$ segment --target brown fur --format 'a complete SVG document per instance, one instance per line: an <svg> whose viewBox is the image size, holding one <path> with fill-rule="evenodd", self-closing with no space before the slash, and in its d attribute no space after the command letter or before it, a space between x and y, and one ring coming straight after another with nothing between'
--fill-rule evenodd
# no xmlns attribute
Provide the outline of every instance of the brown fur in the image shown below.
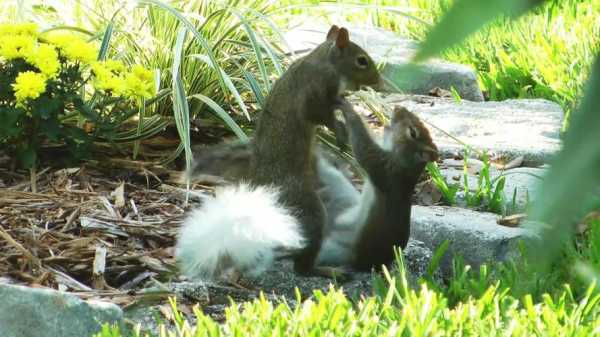
<svg viewBox="0 0 600 337"><path fill-rule="evenodd" d="M375 143L366 129L362 120L353 110L350 105L345 105L343 109L352 146L356 159L367 173L374 195L372 204L367 208L369 213L355 245L353 263L353 267L360 270L365 270L391 263L394 259L393 246L405 248L410 234L411 198L416 184L427 162L437 160L437 149L424 125L414 114L402 107L396 107L391 125L391 149L384 149Z"/></svg>
<svg viewBox="0 0 600 337"><path fill-rule="evenodd" d="M199 158L206 163L197 165L190 174L201 173L200 169L209 166L213 169L222 170L229 175L226 179L248 178L254 184L272 184L280 187L282 203L296 212L308 243L307 247L294 257L297 272L305 273L312 272L315 258L320 248L326 213L316 191L317 185L314 150L315 136L317 125L325 125L332 129L336 129L336 121L333 114L334 107L340 102L342 89L355 90L362 85L378 85L380 81L379 74L374 63L365 51L350 41L348 31L333 25L327 35L327 40L309 54L295 61L274 85L266 100L265 106L258 122L254 137L250 145L251 153L246 153L242 146L225 146L214 154ZM232 159L238 155L238 168L250 164L247 175L237 169L225 169L226 163L237 163ZM222 157L219 153L226 153L228 148L236 152Z"/></svg>

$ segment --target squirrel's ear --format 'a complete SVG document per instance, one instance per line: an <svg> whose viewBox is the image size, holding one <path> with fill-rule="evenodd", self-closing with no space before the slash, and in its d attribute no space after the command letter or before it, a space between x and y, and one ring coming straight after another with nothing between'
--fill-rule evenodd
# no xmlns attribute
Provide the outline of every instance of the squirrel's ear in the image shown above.
<svg viewBox="0 0 600 337"><path fill-rule="evenodd" d="M403 106L397 105L394 107L393 120L394 121L399 121L409 117L411 115L410 111Z"/></svg>
<svg viewBox="0 0 600 337"><path fill-rule="evenodd" d="M335 40L337 37L339 31L339 27L336 25L332 25L328 33L327 32L327 36L326 40L331 41Z"/></svg>
<svg viewBox="0 0 600 337"><path fill-rule="evenodd" d="M336 46L341 49L346 48L349 44L349 33L347 29L345 28L340 28L336 39Z"/></svg>

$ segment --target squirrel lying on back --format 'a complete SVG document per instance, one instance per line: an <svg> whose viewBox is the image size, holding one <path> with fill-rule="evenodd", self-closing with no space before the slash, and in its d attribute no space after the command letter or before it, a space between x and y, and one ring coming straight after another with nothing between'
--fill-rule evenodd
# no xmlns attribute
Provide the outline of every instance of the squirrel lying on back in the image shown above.
<svg viewBox="0 0 600 337"><path fill-rule="evenodd" d="M349 265L358 270L366 270L393 262L394 258L393 246L405 248L410 234L411 199L415 186L427 163L438 159L437 148L423 123L412 113L402 106L396 106L392 117L391 124L384 134L383 147L376 144L366 128L361 118L353 110L351 106L347 106L342 109L355 158L367 174L361 195L344 175L323 158L319 160L318 171L321 183L324 187L321 194L328 212L328 224L326 228L326 237L317 262L333 265Z"/></svg>
<svg viewBox="0 0 600 337"><path fill-rule="evenodd" d="M334 269L315 267L315 260L320 249L326 218L325 210L317 191L318 183L314 150L315 135L317 125L335 126L334 109L344 102L341 93L347 90L356 90L363 85L379 85L380 77L374 62L363 49L351 42L347 29L332 26L325 41L309 54L295 61L274 85L267 98L252 141L246 153L251 155L247 171L235 170L247 183L225 187L190 215L184 223L177 243L177 253L183 273L193 278L213 279L233 271L255 276L269 267L278 251L293 255L295 271L305 274L314 273L333 277ZM222 147L241 150L245 145L234 143ZM201 164L195 166L192 171L208 173ZM218 158L210 162L218 166L226 161Z"/></svg>

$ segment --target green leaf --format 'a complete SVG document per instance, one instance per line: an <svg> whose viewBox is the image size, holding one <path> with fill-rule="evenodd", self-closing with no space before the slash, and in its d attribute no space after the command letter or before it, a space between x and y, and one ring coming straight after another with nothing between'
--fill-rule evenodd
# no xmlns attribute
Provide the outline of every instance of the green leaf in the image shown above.
<svg viewBox="0 0 600 337"><path fill-rule="evenodd" d="M35 163L36 163L37 157L36 149L30 144L27 145L27 146L16 154L17 157L22 166L26 168L30 168L34 167Z"/></svg>
<svg viewBox="0 0 600 337"><path fill-rule="evenodd" d="M505 182L506 178L502 175L497 181L494 191L490 199L489 203L489 207L491 211L498 214L502 214L504 210L504 203L505 205L504 194Z"/></svg>
<svg viewBox="0 0 600 337"><path fill-rule="evenodd" d="M227 125L236 135L241 141L247 142L248 138L240 127L235 122L224 109L219 106L218 104L208 97L201 94L191 95L191 98L195 98L200 100L206 104L216 113L218 117L222 119Z"/></svg>
<svg viewBox="0 0 600 337"><path fill-rule="evenodd" d="M62 107L61 102L57 99L53 99L46 96L42 96L31 102L33 113L33 117L36 118L47 119L52 118L56 118Z"/></svg>
<svg viewBox="0 0 600 337"><path fill-rule="evenodd" d="M205 63L214 70L220 71L224 80L225 84L229 89L229 90L234 97L239 106L242 110L247 119L250 120L249 113L243 100L240 94L234 85L230 77L224 70L220 69L214 69L212 65L208 56L200 54L189 55Z"/></svg>
<svg viewBox="0 0 600 337"><path fill-rule="evenodd" d="M183 27L179 29L175 46L173 51L174 55L174 59L172 69L173 96L174 114L176 125L181 141L180 148L182 145L185 151L186 165L187 168L191 167L192 161L193 159L191 150L189 121L190 119L190 113L183 81L182 80L180 72L183 47L187 31Z"/></svg>
<svg viewBox="0 0 600 337"><path fill-rule="evenodd" d="M245 70L246 69L240 69L243 71L244 77L256 99L258 105L262 108L264 108L266 99L262 92L260 85L253 74L252 73Z"/></svg>
<svg viewBox="0 0 600 337"><path fill-rule="evenodd" d="M143 4L147 4L156 6L165 10L175 17L190 32L191 32L195 39L202 47L205 51L215 69L220 68L215 55L211 46L208 41L182 13L173 7L163 2L156 0L142 0L138 3ZM223 92L227 91L227 89L223 77L221 76L221 72L216 72L218 81Z"/></svg>
<svg viewBox="0 0 600 337"><path fill-rule="evenodd" d="M20 109L9 107L5 108L0 108L0 140L1 140L17 136L22 132L22 127L17 125L18 120L24 115L24 111Z"/></svg>
<svg viewBox="0 0 600 337"><path fill-rule="evenodd" d="M542 241L544 245L543 251L532 249L533 254L540 253L546 260L552 255L557 253L562 244L573 232L572 223L586 211L582 206L585 200L589 200L598 190L600 183L600 149L599 145L600 115L598 109L600 102L600 54L595 61L585 94L579 109L572 114L570 126L565 135L562 150L553 158L551 167L544 179L544 183L540 187L535 204L530 213L530 218L551 225L544 230Z"/></svg>
<svg viewBox="0 0 600 337"><path fill-rule="evenodd" d="M99 117L100 117L89 105L84 103L82 99L80 97L76 97L73 99L73 103L75 107L80 113L83 116L92 122L96 122L99 121Z"/></svg>
<svg viewBox="0 0 600 337"><path fill-rule="evenodd" d="M56 141L58 140L61 133L61 130L59 122L55 119L50 119L44 120L40 120L40 132L45 135L48 139L52 141Z"/></svg>
<svg viewBox="0 0 600 337"><path fill-rule="evenodd" d="M133 153L132 156L134 160L136 159L139 151L140 141L141 136L143 131L145 128L146 109L145 108L145 99L142 97L138 102L139 106L138 121L136 131L136 137L138 138L134 143Z"/></svg>
<svg viewBox="0 0 600 337"><path fill-rule="evenodd" d="M542 0L489 0L485 1L477 0L457 0L455 3L442 18L441 21L432 28L414 58L414 61L419 62L436 55L448 48L460 42L472 33L476 31L484 25L500 15L505 14L515 17L523 13L528 9L544 1Z"/></svg>
<svg viewBox="0 0 600 337"><path fill-rule="evenodd" d="M257 63L265 85L268 91L270 91L271 83L269 78L268 73L262 54L261 47L258 42L256 35L254 31L250 26L248 22L243 15L233 8L229 6L228 10L232 12L239 19L247 34L253 48ZM273 60L277 60L274 56L270 51L268 47L265 47L266 51Z"/></svg>
<svg viewBox="0 0 600 337"><path fill-rule="evenodd" d="M106 56L110 42L110 41L114 27L114 22L110 21L104 33L101 45L97 59L101 61L106 59Z"/></svg>
<svg viewBox="0 0 600 337"><path fill-rule="evenodd" d="M444 240L437 248L435 251L433 256L428 266L427 265L427 270L426 274L432 281L435 271L440 267L441 261L447 251L449 247L450 241L448 240Z"/></svg>

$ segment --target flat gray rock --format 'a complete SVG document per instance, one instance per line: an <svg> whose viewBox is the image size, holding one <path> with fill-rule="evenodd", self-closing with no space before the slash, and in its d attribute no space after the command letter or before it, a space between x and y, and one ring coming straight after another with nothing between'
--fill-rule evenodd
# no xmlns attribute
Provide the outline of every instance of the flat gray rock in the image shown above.
<svg viewBox="0 0 600 337"><path fill-rule="evenodd" d="M375 62L384 64L382 75L394 84L388 90L400 92L419 94L427 94L436 87L447 90L452 87L465 99L475 101L483 101L483 95L478 85L475 72L469 66L446 62L435 59L419 65L409 70L406 66L418 48L418 43L413 40L401 38L392 32L376 28L348 27L351 40L367 51ZM329 26L316 24L307 24L289 31L284 35L290 49L301 54L313 48L324 41Z"/></svg>
<svg viewBox="0 0 600 337"><path fill-rule="evenodd" d="M105 323L114 324L121 324L123 313L119 307L110 303L95 301L84 301L73 295L49 289L40 289L14 285L0 284L0 330L0 336L21 337L71 337L91 336L100 331L101 325Z"/></svg>
<svg viewBox="0 0 600 337"><path fill-rule="evenodd" d="M402 105L414 112L423 120L434 125L467 144L477 149L491 152L509 158L524 156L524 166L531 166L546 163L560 148L560 140L559 136L563 120L563 111L558 104L542 99L517 99L502 101L474 102L466 101L457 102L451 99L424 96L392 94L384 100L391 105L397 104ZM443 154L450 154L463 151L464 146L444 133L431 126L427 125L436 144Z"/></svg>
<svg viewBox="0 0 600 337"><path fill-rule="evenodd" d="M438 206L412 206L411 235L414 239L424 242L427 247L434 251L447 239L450 243L449 248L441 263L441 268L445 279L449 277L452 271L451 258L455 255L461 255L466 263L477 269L483 263L490 261L504 261L512 257L517 253L514 248L519 240L532 240L536 237L533 233L522 228L514 228L497 225L499 216L491 213L478 212L462 208Z"/></svg>

